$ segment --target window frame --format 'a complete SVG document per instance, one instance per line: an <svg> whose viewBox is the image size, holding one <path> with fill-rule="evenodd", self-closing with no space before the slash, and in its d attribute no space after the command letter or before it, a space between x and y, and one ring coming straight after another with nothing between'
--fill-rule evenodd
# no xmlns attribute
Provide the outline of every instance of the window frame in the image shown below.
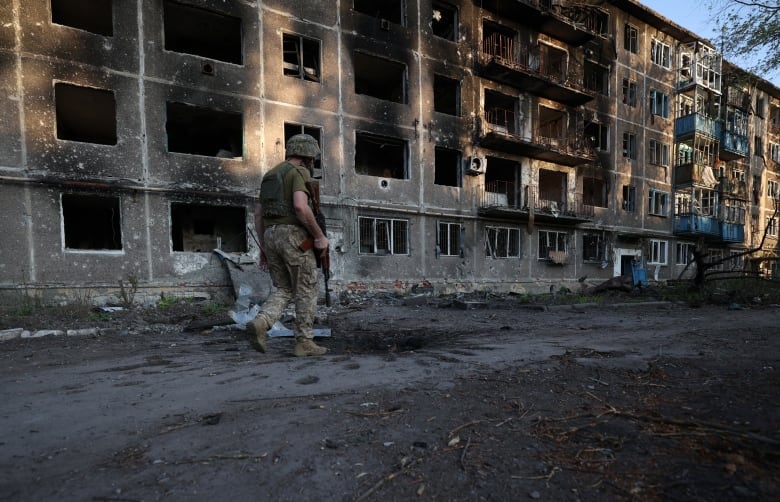
<svg viewBox="0 0 780 502"><path fill-rule="evenodd" d="M669 192L657 189L651 188L648 191L648 215L663 217L668 217L669 211L669 198L670 196Z"/></svg>
<svg viewBox="0 0 780 502"><path fill-rule="evenodd" d="M627 212L636 212L636 185L623 185L623 200L621 204L622 209Z"/></svg>
<svg viewBox="0 0 780 502"><path fill-rule="evenodd" d="M602 232L583 232L582 237L582 257L583 263L603 263L606 259L606 240ZM588 256L588 250L595 248L596 252L595 256ZM595 242L586 243L586 239L595 239Z"/></svg>
<svg viewBox="0 0 780 502"><path fill-rule="evenodd" d="M693 249L695 249L695 244L688 242L676 242L676 250L675 265L687 265L692 262L693 256Z"/></svg>
<svg viewBox="0 0 780 502"><path fill-rule="evenodd" d="M622 82L622 94L623 92L622 100L623 104L632 108L637 106L638 98L638 89L637 82L629 78L624 78Z"/></svg>
<svg viewBox="0 0 780 502"><path fill-rule="evenodd" d="M565 231L539 229L537 236L538 241L537 252L537 260L542 261L551 261L549 254L551 251L556 252L561 252L568 255L568 246L569 233ZM543 245L543 235L544 237L544 243L547 245ZM544 248L544 256L541 255ZM551 244L554 243L554 249ZM552 241L549 237L553 237Z"/></svg>
<svg viewBox="0 0 780 502"><path fill-rule="evenodd" d="M458 222L448 221L440 221L437 223L436 246L437 252L436 257L457 257L462 258L464 254L463 238L464 228L462 224ZM446 234L446 244L443 244L442 240L443 234ZM452 250L453 247L457 249Z"/></svg>
<svg viewBox="0 0 780 502"><path fill-rule="evenodd" d="M634 54L638 54L638 40L639 32L638 28L634 26L629 23L625 23L624 28L624 49Z"/></svg>
<svg viewBox="0 0 780 502"><path fill-rule="evenodd" d="M667 167L670 165L670 154L671 150L669 145L655 139L649 139L649 149L650 155L649 163L652 164Z"/></svg>
<svg viewBox="0 0 780 502"><path fill-rule="evenodd" d="M662 91L655 89L651 89L650 94L650 114L658 116L667 119L670 117L670 96Z"/></svg>
<svg viewBox="0 0 780 502"><path fill-rule="evenodd" d="M650 59L652 63L666 69L671 69L672 51L671 46L655 38L653 38L651 42L651 52Z"/></svg>
<svg viewBox="0 0 780 502"><path fill-rule="evenodd" d="M406 256L410 255L409 237L409 220L398 218L385 218L369 216L359 216L357 221L358 231L358 254L364 256ZM377 223L383 223L386 234L387 246L381 248L378 243L377 234ZM363 221L371 221L371 238L373 242L369 243L364 243ZM401 245L404 249L400 252L396 251L396 243L399 239L396 236L397 229L403 231L403 237ZM369 246L373 251L364 251L365 246Z"/></svg>
<svg viewBox="0 0 780 502"><path fill-rule="evenodd" d="M300 80L313 82L322 83L322 44L320 40L295 33L282 32L282 57L283 75L289 77L296 78ZM296 52L297 64L297 71L293 72L292 69L288 72L288 65L295 65L295 63L285 61L285 56L288 52L284 46L289 42L293 42L297 44ZM316 56L315 67L311 75L307 71L306 60L306 56L305 45L311 45L316 43Z"/></svg>
<svg viewBox="0 0 780 502"><path fill-rule="evenodd" d="M623 144L623 150L622 154L624 158L629 159L633 161L638 159L637 139L637 135L632 132L624 132L623 135L622 146Z"/></svg>
<svg viewBox="0 0 780 502"><path fill-rule="evenodd" d="M520 229L516 227L503 226L499 225L486 225L484 235L485 243L485 257L495 259L509 259L522 257L522 246ZM499 253L499 247L505 248ZM505 235L502 243L501 238L504 233ZM491 240L491 232L495 236Z"/></svg>
<svg viewBox="0 0 780 502"><path fill-rule="evenodd" d="M649 243L650 247L650 254L648 262L648 265L660 265L665 266L668 262L668 241L660 239L650 239Z"/></svg>

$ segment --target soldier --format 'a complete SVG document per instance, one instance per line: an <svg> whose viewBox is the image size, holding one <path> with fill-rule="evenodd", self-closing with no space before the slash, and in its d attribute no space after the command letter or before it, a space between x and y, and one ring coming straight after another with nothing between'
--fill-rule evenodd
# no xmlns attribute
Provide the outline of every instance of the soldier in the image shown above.
<svg viewBox="0 0 780 502"><path fill-rule="evenodd" d="M316 220L310 201L311 193L306 183L310 181L314 162L320 154L319 145L311 135L298 134L291 137L286 144L286 160L278 164L263 177L260 196L261 209L255 211L256 227L261 238L260 249L260 268L269 271L275 289L264 303L256 318L247 325L252 346L259 352L267 352L267 331L279 318L290 301L294 303L296 316L294 324L295 347L294 356L324 355L328 350L313 342L313 327L318 294L318 270L314 253L327 252L329 242ZM303 251L300 246L306 239L313 239L313 248Z"/></svg>

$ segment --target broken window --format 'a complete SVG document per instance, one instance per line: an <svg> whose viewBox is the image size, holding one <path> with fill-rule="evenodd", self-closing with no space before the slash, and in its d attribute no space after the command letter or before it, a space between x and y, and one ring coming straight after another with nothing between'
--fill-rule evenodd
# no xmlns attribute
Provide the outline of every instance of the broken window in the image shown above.
<svg viewBox="0 0 780 502"><path fill-rule="evenodd" d="M431 26L434 35L452 41L458 41L458 12L456 7L446 3L433 0L432 9L432 19Z"/></svg>
<svg viewBox="0 0 780 502"><path fill-rule="evenodd" d="M240 207L174 202L170 206L171 216L171 232L172 250L176 252L212 252L215 248L227 252L243 253L247 251L246 232L246 211L244 207Z"/></svg>
<svg viewBox="0 0 780 502"><path fill-rule="evenodd" d="M408 221L400 219L359 217L358 221L359 231L359 254L388 255L405 255L409 254L408 238Z"/></svg>
<svg viewBox="0 0 780 502"><path fill-rule="evenodd" d="M632 185L624 185L622 191L622 209L628 212L635 212L636 208L636 187Z"/></svg>
<svg viewBox="0 0 780 502"><path fill-rule="evenodd" d="M686 265L692 260L693 256L693 252L695 248L695 244L691 243L680 242L676 244L676 265Z"/></svg>
<svg viewBox="0 0 780 502"><path fill-rule="evenodd" d="M584 70L585 87L589 90L600 93L605 96L609 96L609 69L589 61L585 61Z"/></svg>
<svg viewBox="0 0 780 502"><path fill-rule="evenodd" d="M167 109L166 132L169 152L173 152L224 158L243 157L243 119L242 114L206 108L184 103L168 102Z"/></svg>
<svg viewBox="0 0 780 502"><path fill-rule="evenodd" d="M562 264L566 262L567 244L568 236L566 232L540 230L538 244L538 260L548 260Z"/></svg>
<svg viewBox="0 0 780 502"><path fill-rule="evenodd" d="M120 201L119 197L71 194L62 194L61 199L65 248L73 250L122 250L121 218L120 213Z"/></svg>
<svg viewBox="0 0 780 502"><path fill-rule="evenodd" d="M166 50L194 55L225 62L241 65L243 61L242 34L242 20L236 17L176 2L165 0L163 9L164 17L164 44Z"/></svg>
<svg viewBox="0 0 780 502"><path fill-rule="evenodd" d="M669 192L660 191L655 189L649 189L648 208L648 214L667 217L669 208Z"/></svg>
<svg viewBox="0 0 780 502"><path fill-rule="evenodd" d="M459 223L445 222L439 222L438 226L437 241L436 246L437 252L437 256L463 256L462 236L463 228Z"/></svg>
<svg viewBox="0 0 780 502"><path fill-rule="evenodd" d="M378 19L392 22L403 26L405 18L405 0L353 0L353 9L358 12L371 16Z"/></svg>
<svg viewBox="0 0 780 502"><path fill-rule="evenodd" d="M622 82L622 102L627 105L631 107L635 107L637 103L637 82L624 78Z"/></svg>
<svg viewBox="0 0 780 502"><path fill-rule="evenodd" d="M53 23L71 27L109 37L113 35L113 23L112 0L51 0L51 14Z"/></svg>
<svg viewBox="0 0 780 502"><path fill-rule="evenodd" d="M508 63L512 63L517 59L515 55L515 44L516 32L512 30L484 20L483 25L483 53L493 58L503 61L504 64ZM521 62L535 70L539 70L539 58L538 51L534 53L535 58L534 62L530 61L532 56L528 53L528 47L523 47L523 57Z"/></svg>
<svg viewBox="0 0 780 502"><path fill-rule="evenodd" d="M660 116L664 118L669 118L670 112L670 102L669 95L665 93L652 89L650 90L650 110L651 114Z"/></svg>
<svg viewBox="0 0 780 502"><path fill-rule="evenodd" d="M407 166L408 161L407 146L406 142L400 139L377 135L368 133L356 132L355 157L355 169L357 174L389 178L408 179Z"/></svg>
<svg viewBox="0 0 780 502"><path fill-rule="evenodd" d="M637 54L638 52L638 30L636 27L629 24L625 24L624 29L624 49L632 53Z"/></svg>
<svg viewBox="0 0 780 502"><path fill-rule="evenodd" d="M594 177L583 177L583 203L591 206L604 208L608 207L607 200L607 195L606 184L603 179Z"/></svg>
<svg viewBox="0 0 780 502"><path fill-rule="evenodd" d="M485 227L485 256L493 258L520 258L520 232L518 228L490 226Z"/></svg>
<svg viewBox="0 0 780 502"><path fill-rule="evenodd" d="M528 194L523 194L526 200L521 203L521 182L520 184L521 166L516 161L490 156L485 159L486 166L485 175L485 192L489 193L485 199L495 205L513 207L526 207L528 203Z"/></svg>
<svg viewBox="0 0 780 502"><path fill-rule="evenodd" d="M590 144L590 146L598 151L609 151L609 146L608 142L609 134L609 128L607 125L596 122L586 122L585 129L585 135Z"/></svg>
<svg viewBox="0 0 780 502"><path fill-rule="evenodd" d="M317 40L289 34L283 34L283 72L285 76L290 76L309 81L320 82L321 77L320 72L320 42Z"/></svg>
<svg viewBox="0 0 780 502"><path fill-rule="evenodd" d="M315 139L322 150L322 129L318 127L310 126L294 123L284 123L284 144L286 145L288 140L293 136L297 134L307 134L311 136ZM322 167L322 158L320 157L314 160L314 170L320 170Z"/></svg>
<svg viewBox="0 0 780 502"><path fill-rule="evenodd" d="M538 181L539 199L536 207L545 212L550 213L556 216L567 209L567 172L555 171L547 169L540 169L538 175Z"/></svg>
<svg viewBox="0 0 780 502"><path fill-rule="evenodd" d="M650 239L650 258L647 263L649 264L667 265L667 246L668 244L666 240Z"/></svg>
<svg viewBox="0 0 780 502"><path fill-rule="evenodd" d="M538 139L550 146L563 146L565 139L564 131L566 123L566 114L558 109L539 106L539 118Z"/></svg>
<svg viewBox="0 0 780 502"><path fill-rule="evenodd" d="M604 234L598 233L587 232L582 235L583 261L586 262L603 262L606 258Z"/></svg>
<svg viewBox="0 0 780 502"><path fill-rule="evenodd" d="M459 151L437 146L435 149L434 174L434 184L446 186L459 187L461 178L461 154Z"/></svg>
<svg viewBox="0 0 780 502"><path fill-rule="evenodd" d="M354 57L355 78L354 83L356 93L371 96L376 98L406 104L406 65L379 57L356 51Z"/></svg>
<svg viewBox="0 0 780 502"><path fill-rule="evenodd" d="M485 90L484 101L485 118L490 130L502 133L514 134L518 131L517 116L517 98L513 97L489 90Z"/></svg>
<svg viewBox="0 0 780 502"><path fill-rule="evenodd" d="M116 105L114 91L84 87L61 83L56 83L55 88L55 99L57 134L58 139L109 145L117 144Z"/></svg>
<svg viewBox="0 0 780 502"><path fill-rule="evenodd" d="M651 139L649 143L649 155L651 164L663 166L668 166L670 162L670 149L669 145L653 139Z"/></svg>
<svg viewBox="0 0 780 502"><path fill-rule="evenodd" d="M667 44L655 39L652 39L651 44L651 61L655 64L663 67L667 69L671 67L671 47Z"/></svg>
<svg viewBox="0 0 780 502"><path fill-rule="evenodd" d="M637 138L635 134L627 132L623 134L623 139L622 143L623 150L622 154L624 158L635 160L637 159Z"/></svg>
<svg viewBox="0 0 780 502"><path fill-rule="evenodd" d="M460 116L460 81L439 75L434 75L433 89L434 93L434 111L455 116Z"/></svg>

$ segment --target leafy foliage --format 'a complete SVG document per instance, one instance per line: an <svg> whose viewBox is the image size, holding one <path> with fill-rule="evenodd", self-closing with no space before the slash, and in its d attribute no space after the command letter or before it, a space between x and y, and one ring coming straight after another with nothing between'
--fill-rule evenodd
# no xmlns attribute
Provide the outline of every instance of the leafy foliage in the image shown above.
<svg viewBox="0 0 780 502"><path fill-rule="evenodd" d="M737 59L750 62L746 69L759 75L770 75L780 72L780 0L753 1L749 0L711 0L710 5L713 19L719 28L720 33L717 42L726 58L732 60Z"/></svg>

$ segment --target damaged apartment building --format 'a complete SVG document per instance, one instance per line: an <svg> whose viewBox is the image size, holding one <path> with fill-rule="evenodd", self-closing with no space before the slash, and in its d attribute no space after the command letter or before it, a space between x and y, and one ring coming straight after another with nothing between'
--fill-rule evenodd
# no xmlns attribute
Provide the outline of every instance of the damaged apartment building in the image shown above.
<svg viewBox="0 0 780 502"><path fill-rule="evenodd" d="M601 282L643 264L650 280L677 279L686 268L695 245L717 259L763 244L760 252L722 264L723 269L774 274L778 227L774 201L780 196L780 89L724 61L713 44L632 0L0 0L0 290L6 293L32 292L56 299L86 291L115 295L120 282L137 281L140 295L192 290L218 294L231 290L230 278L216 249L251 262L259 254L252 220L261 176L283 158L286 138L304 131L319 140L323 154L316 168L331 240L333 290L410 290L421 284L443 293L460 291L537 292L582 280Z"/></svg>

